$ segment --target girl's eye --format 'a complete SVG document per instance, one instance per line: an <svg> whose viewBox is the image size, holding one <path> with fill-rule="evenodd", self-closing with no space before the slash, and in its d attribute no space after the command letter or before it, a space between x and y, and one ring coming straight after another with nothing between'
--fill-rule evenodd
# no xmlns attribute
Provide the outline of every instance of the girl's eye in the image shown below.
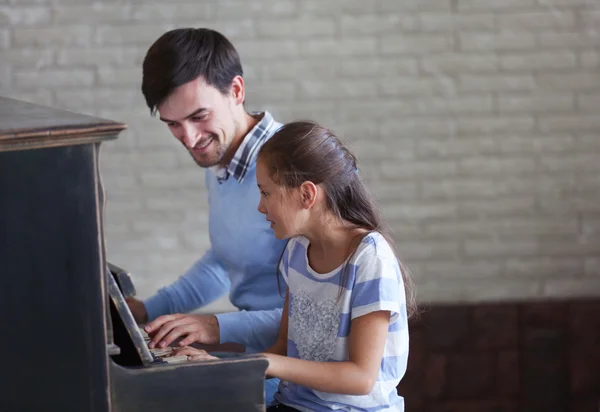
<svg viewBox="0 0 600 412"><path fill-rule="evenodd" d="M261 190L261 195L265 197L267 197L268 194L266 192L262 191Z"/></svg>

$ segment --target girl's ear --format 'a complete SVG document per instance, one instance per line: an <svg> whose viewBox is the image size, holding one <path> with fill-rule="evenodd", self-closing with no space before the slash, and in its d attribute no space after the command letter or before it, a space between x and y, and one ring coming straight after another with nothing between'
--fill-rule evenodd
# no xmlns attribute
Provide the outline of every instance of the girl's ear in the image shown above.
<svg viewBox="0 0 600 412"><path fill-rule="evenodd" d="M313 207L317 199L318 189L314 182L306 181L301 184L300 189L302 207L307 210Z"/></svg>

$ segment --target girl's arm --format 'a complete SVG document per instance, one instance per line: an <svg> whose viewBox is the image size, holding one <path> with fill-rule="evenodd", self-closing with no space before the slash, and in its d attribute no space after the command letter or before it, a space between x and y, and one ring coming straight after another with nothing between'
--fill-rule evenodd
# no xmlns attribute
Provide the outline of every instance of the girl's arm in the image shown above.
<svg viewBox="0 0 600 412"><path fill-rule="evenodd" d="M286 296L281 317L280 326L277 339L274 345L265 350L265 353L287 356L288 323L288 306L289 294L289 288L286 292Z"/></svg>
<svg viewBox="0 0 600 412"><path fill-rule="evenodd" d="M319 391L339 394L364 395L370 393L376 381L382 360L390 319L390 311L375 311L352 320L349 338L349 360L342 362L318 362L286 357L271 353L266 354L269 360L267 374L284 380ZM287 343L287 296L281 325L283 326L285 317L285 339Z"/></svg>

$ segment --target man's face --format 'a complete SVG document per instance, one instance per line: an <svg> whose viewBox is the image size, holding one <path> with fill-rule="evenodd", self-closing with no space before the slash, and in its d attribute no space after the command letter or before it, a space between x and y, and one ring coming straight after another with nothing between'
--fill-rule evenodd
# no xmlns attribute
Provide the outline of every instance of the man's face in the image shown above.
<svg viewBox="0 0 600 412"><path fill-rule="evenodd" d="M216 88L208 84L200 77L179 87L163 102L157 108L162 121L166 123L172 133L188 150L198 165L202 167L210 167L219 164L222 160L236 135L237 123L234 114L234 109L237 103L232 94L224 95Z"/></svg>

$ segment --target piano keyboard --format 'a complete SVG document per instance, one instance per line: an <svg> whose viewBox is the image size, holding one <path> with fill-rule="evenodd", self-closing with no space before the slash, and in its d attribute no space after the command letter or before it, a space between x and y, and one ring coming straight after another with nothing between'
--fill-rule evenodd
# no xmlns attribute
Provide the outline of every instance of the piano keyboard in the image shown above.
<svg viewBox="0 0 600 412"><path fill-rule="evenodd" d="M161 360L170 364L174 364L183 363L188 361L188 355L175 355L174 348L172 347L167 347L165 348L155 348L153 349L149 348L150 353L156 358ZM146 344L147 345L150 340L150 338L144 330L141 327L140 330Z"/></svg>

